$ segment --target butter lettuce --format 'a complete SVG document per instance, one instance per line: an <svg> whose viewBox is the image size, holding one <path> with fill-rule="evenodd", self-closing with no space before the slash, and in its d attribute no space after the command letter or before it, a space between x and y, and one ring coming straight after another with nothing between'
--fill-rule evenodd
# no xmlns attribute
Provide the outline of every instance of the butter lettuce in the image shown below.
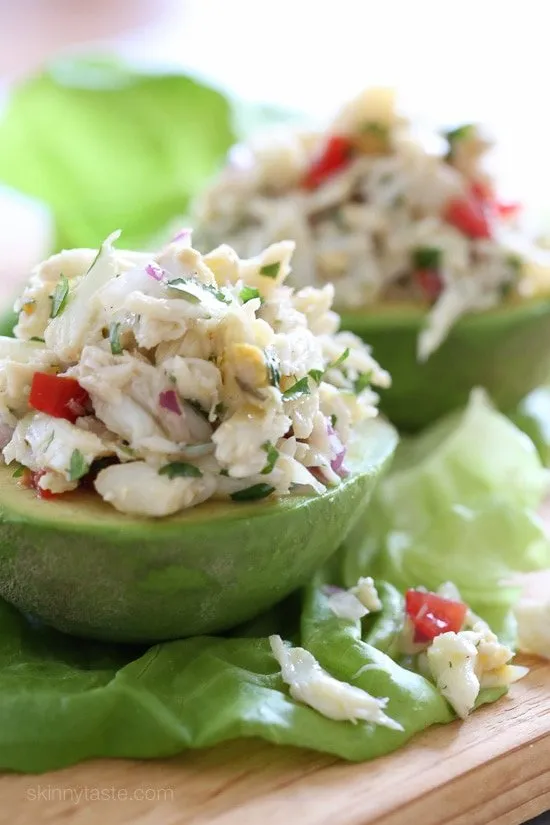
<svg viewBox="0 0 550 825"><path fill-rule="evenodd" d="M152 72L111 58L59 58L40 74L24 82L15 89L0 120L0 180L50 206L56 225L56 247L96 247L116 227L124 228L125 243L131 248L146 245L151 235L163 228L174 215L184 213L190 200L219 165L235 139L235 111L226 95L198 79L176 72Z"/></svg>
<svg viewBox="0 0 550 825"><path fill-rule="evenodd" d="M451 721L455 715L431 682L419 671L415 657L400 658L398 643L404 620L403 590L421 584L433 589L446 580L453 580L469 603L508 638L514 630L505 621L517 591L513 585L501 586L518 572L550 565L550 547L534 511L546 490L548 477L530 440L507 419L494 410L482 393L475 393L467 410L402 446L395 468L384 480L361 529L370 523L368 540L357 554L351 541L308 586L262 616L224 636L187 639L140 649L71 638L37 623L0 601L0 768L29 772L51 770L93 757L155 758L213 745L235 738L261 737L269 742L303 747L358 761L390 753L426 727ZM291 697L269 645L268 635L277 634L308 650L329 674L388 702L386 711L404 730L329 719ZM382 610L357 621L337 617L330 608L326 585L354 585L359 575L376 572ZM498 700L504 689L482 691L477 704Z"/></svg>
<svg viewBox="0 0 550 825"><path fill-rule="evenodd" d="M514 412L510 416L512 421L530 437L538 451L544 465L550 468L550 384L538 388L525 397Z"/></svg>
<svg viewBox="0 0 550 825"><path fill-rule="evenodd" d="M473 392L467 409L441 421L417 437L404 441L399 448L391 471L380 483L369 511L371 530L358 552L354 547L343 562L346 584L369 572L388 580L401 590L420 585L434 590L445 581L453 581L471 607L501 629L503 621L518 595L517 574L550 567L550 545L537 510L548 488L549 477L531 440L506 417L494 409L484 393L480 390Z"/></svg>
<svg viewBox="0 0 550 825"><path fill-rule="evenodd" d="M166 643L142 650L74 639L30 621L0 601L0 768L28 772L39 772L59 768L92 757L121 757L150 758L173 755L190 748L203 748L238 737L260 737L270 742L310 748L353 760L369 759L394 750L419 731L431 725L450 721L454 716L444 700L424 677L405 669L376 647L357 638L357 632L327 613L326 601L317 582L308 589L302 614L302 635L295 625L297 643L305 643L335 677L389 699L391 714L403 725L403 731L328 719L290 697L266 637L248 637L244 627L240 637L203 637ZM392 626L401 619L390 599L377 621ZM281 606L275 625L284 626L286 610ZM271 628L275 615L273 611L263 629ZM362 675L356 673L362 665L372 665Z"/></svg>

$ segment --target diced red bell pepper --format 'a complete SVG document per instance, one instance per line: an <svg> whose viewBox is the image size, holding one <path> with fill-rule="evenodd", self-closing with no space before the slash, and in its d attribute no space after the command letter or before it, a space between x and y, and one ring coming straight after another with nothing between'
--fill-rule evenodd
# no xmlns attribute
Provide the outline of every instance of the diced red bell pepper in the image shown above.
<svg viewBox="0 0 550 825"><path fill-rule="evenodd" d="M443 214L443 218L449 223L454 226L466 235L473 238L490 238L492 234L490 225L484 210L482 204L473 197L469 198L454 198L448 202Z"/></svg>
<svg viewBox="0 0 550 825"><path fill-rule="evenodd" d="M415 278L426 298L431 301L435 301L439 296L442 290L442 281L437 271L429 269L421 269L415 271Z"/></svg>
<svg viewBox="0 0 550 825"><path fill-rule="evenodd" d="M489 183L482 180L472 181L470 187L470 191L473 197L482 204L493 204L495 199L494 191L492 187Z"/></svg>
<svg viewBox="0 0 550 825"><path fill-rule="evenodd" d="M512 202L513 203L505 203L496 201L495 205L495 209L499 217L503 219L513 219L520 213L521 209L521 204Z"/></svg>
<svg viewBox="0 0 550 825"><path fill-rule="evenodd" d="M314 160L302 182L302 186L307 189L315 189L327 178L346 167L349 163L352 155L353 148L352 144L348 138L343 136L334 135L329 138L322 152L318 158Z"/></svg>
<svg viewBox="0 0 550 825"><path fill-rule="evenodd" d="M405 598L406 612L414 627L414 641L420 643L432 641L436 636L446 632L459 632L464 624L468 608L464 603L444 598L432 592L425 592L409 588L406 593Z"/></svg>
<svg viewBox="0 0 550 825"><path fill-rule="evenodd" d="M29 401L30 405L35 409L57 418L61 418L74 423L78 417L84 415L90 399L86 390L82 388L75 379L40 372L36 372L33 377Z"/></svg>
<svg viewBox="0 0 550 825"><path fill-rule="evenodd" d="M30 469L26 468L23 473L21 479L21 483L26 487L33 489L39 498L46 499L51 499L56 498L60 495L52 492L39 486L39 481L46 472L46 470L32 471Z"/></svg>

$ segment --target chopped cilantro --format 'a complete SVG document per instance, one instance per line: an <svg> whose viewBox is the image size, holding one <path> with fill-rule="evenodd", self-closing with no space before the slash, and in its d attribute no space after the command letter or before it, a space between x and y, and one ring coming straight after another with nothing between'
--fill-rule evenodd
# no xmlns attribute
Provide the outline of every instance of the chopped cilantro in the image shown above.
<svg viewBox="0 0 550 825"><path fill-rule="evenodd" d="M220 402L215 406L214 411L216 416L218 417L222 417L225 413L227 411L227 407L226 406L223 402Z"/></svg>
<svg viewBox="0 0 550 825"><path fill-rule="evenodd" d="M257 500L262 499L270 495L274 492L274 488L265 483L260 483L231 494L231 499L238 502Z"/></svg>
<svg viewBox="0 0 550 825"><path fill-rule="evenodd" d="M444 132L444 136L450 145L462 140L474 137L476 133L476 126L472 124L465 124L451 130Z"/></svg>
<svg viewBox="0 0 550 825"><path fill-rule="evenodd" d="M267 456L267 462L263 469L262 468L261 474L267 474L271 473L279 456L279 452L270 442L266 442L262 445L262 449L266 452Z"/></svg>
<svg viewBox="0 0 550 825"><path fill-rule="evenodd" d="M78 449L74 449L71 455L70 464L68 471L70 481L74 481L80 479L88 472L89 466L83 455Z"/></svg>
<svg viewBox="0 0 550 825"><path fill-rule="evenodd" d="M264 352L265 361L270 384L273 386L278 387L280 382L280 361L274 349L267 347Z"/></svg>
<svg viewBox="0 0 550 825"><path fill-rule="evenodd" d="M61 314L65 308L67 303L69 292L69 281L62 273L51 297L52 303L50 317L54 318Z"/></svg>
<svg viewBox="0 0 550 825"><path fill-rule="evenodd" d="M326 370L335 369L341 366L341 364L345 362L349 356L351 351L347 347L342 354L336 359L328 364Z"/></svg>
<svg viewBox="0 0 550 825"><path fill-rule="evenodd" d="M239 296L242 303L245 304L249 301L255 299L260 298L260 294L258 289L254 287L247 286L245 285L241 290Z"/></svg>
<svg viewBox="0 0 550 825"><path fill-rule="evenodd" d="M121 452L131 458L135 457L136 453L134 449L132 449L129 445L123 444L119 446L120 453Z"/></svg>
<svg viewBox="0 0 550 825"><path fill-rule="evenodd" d="M26 468L22 465L21 465L13 472L12 477L15 478L20 478L25 472Z"/></svg>
<svg viewBox="0 0 550 825"><path fill-rule="evenodd" d="M229 477L229 472L228 470L224 468L225 469L220 470L220 475L225 477Z"/></svg>
<svg viewBox="0 0 550 825"><path fill-rule="evenodd" d="M373 372L369 371L364 373L360 373L356 380L354 382L354 393L359 394L370 385L371 380Z"/></svg>
<svg viewBox="0 0 550 825"><path fill-rule="evenodd" d="M259 271L260 275L271 278L276 278L280 271L281 263L279 262L275 262L270 264L267 264L261 267Z"/></svg>
<svg viewBox="0 0 550 825"><path fill-rule="evenodd" d="M283 400L287 401L291 401L306 395L310 395L310 390L308 377L306 376L299 380L282 394Z"/></svg>
<svg viewBox="0 0 550 825"><path fill-rule="evenodd" d="M412 262L415 270L439 270L442 260L442 250L437 247L420 247L413 250L412 255Z"/></svg>
<svg viewBox="0 0 550 825"><path fill-rule="evenodd" d="M191 399L185 399L185 403L189 405L197 414L204 418L208 418L208 414L201 406L198 401Z"/></svg>
<svg viewBox="0 0 550 825"><path fill-rule="evenodd" d="M98 260L101 254L103 248L103 244L101 244L91 264L86 273L87 274L89 274L94 267Z"/></svg>
<svg viewBox="0 0 550 825"><path fill-rule="evenodd" d="M223 291L216 286L202 283L199 285L210 293L219 301L226 304L231 304L231 298L225 295Z"/></svg>
<svg viewBox="0 0 550 825"><path fill-rule="evenodd" d="M320 384L322 380L324 374L324 370L315 369L311 369L308 373L309 376L318 384Z"/></svg>
<svg viewBox="0 0 550 825"><path fill-rule="evenodd" d="M371 134L380 138L387 139L389 131L387 126L379 122L373 121L368 121L361 124L360 130L362 134Z"/></svg>
<svg viewBox="0 0 550 825"><path fill-rule="evenodd" d="M30 341L45 343L45 339L37 336L34 336L30 338Z"/></svg>
<svg viewBox="0 0 550 825"><path fill-rule="evenodd" d="M513 253L509 253L506 258L506 264L513 272L515 277L518 277L521 273L523 266L523 260L520 255Z"/></svg>
<svg viewBox="0 0 550 825"><path fill-rule="evenodd" d="M177 278L167 282L167 286L178 291L183 299L192 304L199 304L201 300L198 296L188 290L189 283L190 283L189 279Z"/></svg>
<svg viewBox="0 0 550 825"><path fill-rule="evenodd" d="M118 322L111 322L109 329L109 339L111 347L111 353L114 355L118 355L122 354L123 350L120 340L120 328L121 324Z"/></svg>
<svg viewBox="0 0 550 825"><path fill-rule="evenodd" d="M160 468L158 472L159 475L166 475L171 479L178 477L202 477L202 473L200 469L193 465L185 462L174 461L167 464Z"/></svg>
<svg viewBox="0 0 550 825"><path fill-rule="evenodd" d="M331 414L330 418L331 424L333 428L336 428L337 422L337 418L336 414Z"/></svg>

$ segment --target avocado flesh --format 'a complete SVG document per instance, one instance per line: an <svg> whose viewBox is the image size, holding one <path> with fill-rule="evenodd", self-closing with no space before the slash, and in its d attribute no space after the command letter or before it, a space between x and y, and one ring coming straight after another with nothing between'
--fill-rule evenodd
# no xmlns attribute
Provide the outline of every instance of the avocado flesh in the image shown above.
<svg viewBox="0 0 550 825"><path fill-rule="evenodd" d="M465 406L472 388L479 386L486 388L495 404L507 413L530 391L547 381L550 374L550 298L512 303L486 312L468 315L454 324L447 338L425 363L418 363L416 355L418 338L428 308L405 304L388 305L342 315L342 327L357 334L372 346L373 356L392 374L392 387L381 394L381 409L400 430L414 432L426 426L452 410Z"/></svg>
<svg viewBox="0 0 550 825"><path fill-rule="evenodd" d="M338 486L320 495L289 496L253 503L209 502L163 520L141 519L120 514L93 492L74 492L53 500L39 500L33 491L21 487L13 476L13 467L0 466L0 596L30 614L63 631L83 637L129 642L149 642L222 631L247 620L276 603L302 584L336 550L366 506L377 479L390 460L398 440L394 428L378 418L359 426L349 447L347 461L351 474Z"/></svg>

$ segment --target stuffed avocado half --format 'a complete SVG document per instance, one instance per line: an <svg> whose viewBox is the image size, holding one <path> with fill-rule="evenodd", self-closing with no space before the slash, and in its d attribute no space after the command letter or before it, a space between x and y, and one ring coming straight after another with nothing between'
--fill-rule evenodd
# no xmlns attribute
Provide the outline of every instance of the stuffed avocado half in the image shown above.
<svg viewBox="0 0 550 825"><path fill-rule="evenodd" d="M442 413L466 403L469 390L481 384L489 389L501 407L512 406L540 380L550 329L550 253L528 236L519 204L504 201L485 168L485 157L492 145L484 130L473 123L440 132L402 118L392 89L368 89L344 107L327 127L319 129L285 129L234 148L224 169L196 203L197 243L210 245L223 236L240 254L249 255L281 237L297 241L292 277L295 286L334 284L336 309L342 316L342 326L363 335L393 376L393 386L384 403L397 424L412 430L427 424Z"/></svg>
<svg viewBox="0 0 550 825"><path fill-rule="evenodd" d="M147 642L220 631L244 621L278 601L305 582L338 546L364 509L380 473L389 462L397 441L395 431L381 419L362 423L351 442L349 454L349 474L339 485L319 494L298 494L263 502L208 502L165 519L152 521L120 514L91 492L74 492L52 501L37 498L32 490L20 488L9 467L0 468L0 594L25 612L39 616L45 622L74 635L133 642Z"/></svg>
<svg viewBox="0 0 550 825"><path fill-rule="evenodd" d="M109 639L146 642L226 629L274 603L299 585L334 551L362 512L377 476L393 452L396 439L393 428L377 419L378 397L372 386L389 387L390 379L358 336L338 331L339 319L331 310L332 288L295 290L284 285L294 244L276 243L253 259L242 260L226 245L203 256L191 247L190 233L184 230L156 254L116 250L113 235L98 250L66 250L38 266L17 305L19 316L14 338L0 338L0 399L2 451L5 462L0 489L0 594L23 610L71 633Z"/></svg>

